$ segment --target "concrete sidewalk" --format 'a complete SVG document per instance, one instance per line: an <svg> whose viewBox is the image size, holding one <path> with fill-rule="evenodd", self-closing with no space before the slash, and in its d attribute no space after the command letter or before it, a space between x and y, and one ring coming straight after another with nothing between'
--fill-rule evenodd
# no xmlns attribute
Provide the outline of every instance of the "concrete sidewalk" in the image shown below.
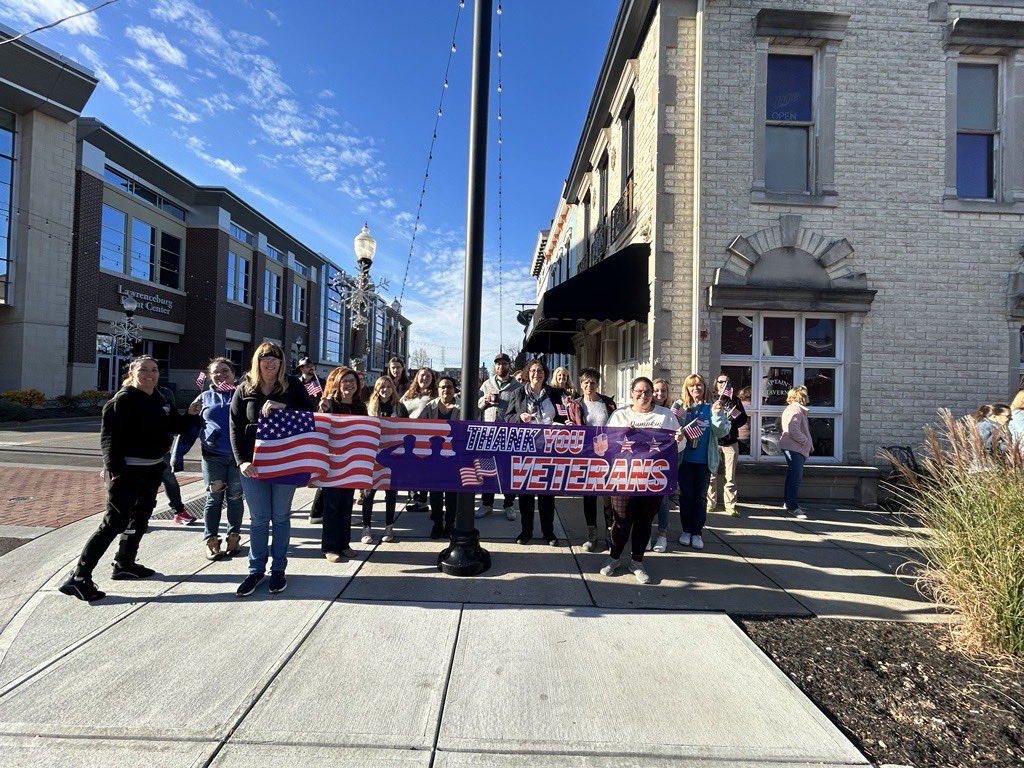
<svg viewBox="0 0 1024 768"><path fill-rule="evenodd" d="M853 510L815 509L809 521L797 521L770 510L745 505L742 518L712 517L707 549L647 556L653 583L642 587L629 574L608 578L596 574L606 554L580 552L576 546L515 545L519 525L496 515L478 522L495 564L486 575L468 579L444 578L433 566L442 544L428 540L426 514L401 514L396 545L359 546L359 558L331 565L319 553L319 528L294 515L288 591L237 599L233 590L245 573L245 559L210 563L201 557L201 531L158 521L144 541L140 559L159 573L143 583L113 582L97 571L108 598L90 606L54 591L96 523L93 517L39 536L0 559L0 744L5 766L232 766L237 765L466 766L863 765L867 762L834 726L743 634L725 612L842 615L914 620L941 618L890 572L907 551L907 533L882 516ZM558 533L578 545L582 516L578 502L559 500ZM311 492L296 495L296 508L309 507Z"/></svg>

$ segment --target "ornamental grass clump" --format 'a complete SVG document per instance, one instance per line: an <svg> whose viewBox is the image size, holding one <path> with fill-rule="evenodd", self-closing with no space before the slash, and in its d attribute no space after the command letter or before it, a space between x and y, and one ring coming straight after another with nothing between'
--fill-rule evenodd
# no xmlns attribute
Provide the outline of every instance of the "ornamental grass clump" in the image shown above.
<svg viewBox="0 0 1024 768"><path fill-rule="evenodd" d="M964 620L953 628L958 645L967 652L1024 658L1024 445L1017 444L1003 428L996 428L990 448L986 448L973 418L955 419L949 411L942 410L940 426L925 428L925 455L918 473L892 456L888 457L899 470L901 483L892 489L904 506L904 513L912 516L928 529L927 538L921 542L923 586L939 601L955 608Z"/></svg>

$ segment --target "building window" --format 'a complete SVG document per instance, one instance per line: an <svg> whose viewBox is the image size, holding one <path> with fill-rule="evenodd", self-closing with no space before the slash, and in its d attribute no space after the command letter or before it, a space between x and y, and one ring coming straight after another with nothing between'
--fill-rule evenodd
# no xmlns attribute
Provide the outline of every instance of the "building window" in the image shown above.
<svg viewBox="0 0 1024 768"><path fill-rule="evenodd" d="M245 352L243 346L239 344L237 347L227 347L224 355L231 363L235 370L235 376L241 376L247 369L245 358Z"/></svg>
<svg viewBox="0 0 1024 768"><path fill-rule="evenodd" d="M999 65L993 64L959 63L957 69L956 189L958 198L993 199L996 193L999 141Z"/></svg>
<svg viewBox="0 0 1024 768"><path fill-rule="evenodd" d="M230 300L246 305L250 304L250 290L251 264L249 260L229 250L228 255L227 296Z"/></svg>
<svg viewBox="0 0 1024 768"><path fill-rule="evenodd" d="M104 178L111 185L137 197L154 206L174 217L184 221L186 217L186 213L184 209L168 200L154 191L127 177L107 165L104 170Z"/></svg>
<svg viewBox="0 0 1024 768"><path fill-rule="evenodd" d="M264 311L270 314L281 315L281 275L271 270L265 270Z"/></svg>
<svg viewBox="0 0 1024 768"><path fill-rule="evenodd" d="M148 281L153 281L155 277L157 235L154 227L141 220L133 218L131 232L130 264L129 275Z"/></svg>
<svg viewBox="0 0 1024 768"><path fill-rule="evenodd" d="M308 278L311 276L311 269L310 267L295 260L292 265L295 272L298 274Z"/></svg>
<svg viewBox="0 0 1024 768"><path fill-rule="evenodd" d="M181 287L179 280L181 260L182 240L177 237L161 231L160 267L159 274L159 281L161 285L177 289Z"/></svg>
<svg viewBox="0 0 1024 768"><path fill-rule="evenodd" d="M599 161L598 168L598 178L599 182L598 197L599 206L598 217L598 227L602 226L605 222L608 209L609 191L609 176L608 169L609 161L607 151Z"/></svg>
<svg viewBox="0 0 1024 768"><path fill-rule="evenodd" d="M267 247L267 256L272 259L282 264L287 263L287 259L286 254L274 247L268 244Z"/></svg>
<svg viewBox="0 0 1024 768"><path fill-rule="evenodd" d="M767 191L807 193L812 191L815 128L813 91L814 71L814 57L810 55L768 54L765 136L765 186Z"/></svg>
<svg viewBox="0 0 1024 768"><path fill-rule="evenodd" d="M344 351L343 335L345 327L344 308L338 292L334 289L332 279L340 272L329 264L325 264L322 287L321 326L321 356L323 360L335 363L342 363Z"/></svg>
<svg viewBox="0 0 1024 768"><path fill-rule="evenodd" d="M5 304L9 302L8 287L10 283L12 255L10 250L13 201L14 139L15 118L13 114L4 110L0 110L0 304Z"/></svg>
<svg viewBox="0 0 1024 768"><path fill-rule="evenodd" d="M748 426L740 430L740 455L760 460L782 460L778 444L781 433L781 415L786 405L787 391L794 386L805 385L810 393L809 420L814 444L811 460L833 461L841 458L843 410L843 343L841 317L834 315L752 312L723 315L721 341L721 365L749 416Z"/></svg>
<svg viewBox="0 0 1024 768"><path fill-rule="evenodd" d="M100 264L102 268L120 272L125 271L125 245L127 234L127 215L123 212L104 203L102 213L100 247Z"/></svg>
<svg viewBox="0 0 1024 768"><path fill-rule="evenodd" d="M307 286L297 283L293 283L292 310L292 318L294 322L302 324L307 324Z"/></svg>
<svg viewBox="0 0 1024 768"><path fill-rule="evenodd" d="M639 327L638 323L632 322L617 328L618 338L616 361L617 365L616 398L620 405L625 405L631 402L630 391L630 385L637 374L637 366Z"/></svg>
<svg viewBox="0 0 1024 768"><path fill-rule="evenodd" d="M632 100L624 110L621 119L621 185L624 189L633 175L634 163L634 114L634 105Z"/></svg>
<svg viewBox="0 0 1024 768"><path fill-rule="evenodd" d="M255 244L255 239L253 235L233 222L231 222L229 226L229 231L230 235L238 240L251 246Z"/></svg>

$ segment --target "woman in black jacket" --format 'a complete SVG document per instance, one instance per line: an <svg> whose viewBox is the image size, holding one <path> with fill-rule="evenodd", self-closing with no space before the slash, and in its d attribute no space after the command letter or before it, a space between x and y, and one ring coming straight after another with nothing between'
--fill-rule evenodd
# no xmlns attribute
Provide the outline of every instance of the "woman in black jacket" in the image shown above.
<svg viewBox="0 0 1024 768"><path fill-rule="evenodd" d="M738 431L748 422L748 416L741 401L733 390L733 386L727 374L723 370L717 377L715 383L715 396L721 403L730 420L730 432L725 436L718 439L718 446L721 458L720 465L723 469L724 477L724 501L726 514L739 515L736 505L738 493L735 480L738 452ZM714 511L717 507L717 475L711 478L707 494L707 510Z"/></svg>
<svg viewBox="0 0 1024 768"><path fill-rule="evenodd" d="M285 573L290 532L291 505L296 486L260 480L252 463L259 417L268 416L272 410L284 409L314 411L314 404L299 379L286 375L283 350L275 344L264 341L253 354L250 368L235 391L230 408L230 435L233 454L240 471L244 495L250 510L249 574L235 592L238 597L250 595L265 577L271 524L273 528L273 543L269 551L271 561L270 592L282 592L287 584Z"/></svg>
<svg viewBox="0 0 1024 768"><path fill-rule="evenodd" d="M339 562L344 558L352 558L356 553L351 548L351 526L355 492L353 488L333 487L324 487L322 491L323 509L322 536L322 552L329 562ZM355 371L345 366L339 366L329 374L324 387L324 394L319 410L324 413L344 415L367 415L367 410L361 399L359 379Z"/></svg>
<svg viewBox="0 0 1024 768"><path fill-rule="evenodd" d="M568 399L563 390L547 385L548 371L542 360L533 360L525 367L526 384L511 395L504 417L505 422L548 423L570 424ZM554 497L551 493L538 495L520 495L521 532L516 541L520 544L528 544L533 535L534 514L535 502L539 514L543 539L551 546L557 546L558 542L554 532L554 518L555 512Z"/></svg>
<svg viewBox="0 0 1024 768"><path fill-rule="evenodd" d="M201 405L193 402L186 416L179 413L173 401L166 398L157 388L159 373L157 361L148 355L132 360L122 387L103 407L101 423L101 439L107 495L107 510L99 527L87 542L76 566L59 590L63 593L87 601L98 600L105 596L91 579L94 568L114 539L121 534L121 540L113 565L112 580L147 578L155 572L136 561L140 542L147 529L165 468L165 458L171 446L171 434L180 434L194 425Z"/></svg>

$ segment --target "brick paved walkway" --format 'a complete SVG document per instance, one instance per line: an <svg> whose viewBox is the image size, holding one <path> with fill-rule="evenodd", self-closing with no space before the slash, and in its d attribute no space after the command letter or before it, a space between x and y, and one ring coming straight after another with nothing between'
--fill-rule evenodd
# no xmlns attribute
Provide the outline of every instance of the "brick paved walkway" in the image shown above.
<svg viewBox="0 0 1024 768"><path fill-rule="evenodd" d="M99 512L104 509L105 491L99 470L69 470L44 468L0 466L0 525L13 525L59 527ZM197 475L179 474L179 482L182 486L199 480Z"/></svg>

